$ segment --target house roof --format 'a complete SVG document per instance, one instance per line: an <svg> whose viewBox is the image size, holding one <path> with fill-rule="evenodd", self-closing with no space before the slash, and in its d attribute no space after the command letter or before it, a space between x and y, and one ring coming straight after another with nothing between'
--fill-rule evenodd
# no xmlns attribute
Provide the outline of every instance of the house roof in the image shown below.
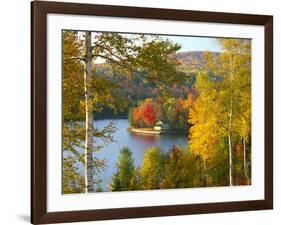
<svg viewBox="0 0 281 225"><path fill-rule="evenodd" d="M158 121L156 124L157 126L161 126L164 125L162 121Z"/></svg>

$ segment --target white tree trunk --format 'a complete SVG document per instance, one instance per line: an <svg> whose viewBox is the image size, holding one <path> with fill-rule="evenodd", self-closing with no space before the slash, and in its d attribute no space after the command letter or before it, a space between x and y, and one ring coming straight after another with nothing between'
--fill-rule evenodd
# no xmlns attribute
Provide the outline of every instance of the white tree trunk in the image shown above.
<svg viewBox="0 0 281 225"><path fill-rule="evenodd" d="M93 144L92 140L93 124L93 115L92 108L90 102L89 82L90 80L92 64L91 42L91 32L85 32L85 60L84 81L84 86L85 108L85 112L86 116L85 127L86 131L85 136L85 145L84 152L85 170L84 174L85 178L85 193L92 192L93 190L93 155L92 150Z"/></svg>
<svg viewBox="0 0 281 225"><path fill-rule="evenodd" d="M229 185L232 186L233 186L233 180L232 171L233 167L232 156L232 139L231 135L232 131L232 125L233 107L233 96L231 91L230 96L230 100L228 112L228 137L229 155ZM233 80L235 75L234 68L234 63L233 54L231 57L231 62L230 87L230 91L234 90L233 89Z"/></svg>
<svg viewBox="0 0 281 225"><path fill-rule="evenodd" d="M228 128L228 138L229 154L229 185L232 186L233 186L232 167L232 143L231 136L232 120L232 106L233 108L232 103L233 105L232 100L231 98L230 104L228 116L229 121Z"/></svg>

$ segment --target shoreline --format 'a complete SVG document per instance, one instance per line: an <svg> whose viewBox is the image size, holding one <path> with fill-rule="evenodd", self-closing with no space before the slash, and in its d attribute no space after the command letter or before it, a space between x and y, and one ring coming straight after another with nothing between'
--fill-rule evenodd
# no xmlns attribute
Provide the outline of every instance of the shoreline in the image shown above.
<svg viewBox="0 0 281 225"><path fill-rule="evenodd" d="M184 133L188 131L184 129L167 129L159 131L154 130L151 128L152 129L146 128L135 128L129 127L127 130L132 133L147 135L156 135L171 134Z"/></svg>

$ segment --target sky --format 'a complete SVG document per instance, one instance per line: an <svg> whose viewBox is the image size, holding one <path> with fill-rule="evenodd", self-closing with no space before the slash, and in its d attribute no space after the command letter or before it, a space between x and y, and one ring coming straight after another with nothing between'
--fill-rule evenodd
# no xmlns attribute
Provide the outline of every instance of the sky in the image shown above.
<svg viewBox="0 0 281 225"><path fill-rule="evenodd" d="M221 52L222 50L216 38L209 37L205 37L185 36L175 36L160 35L162 38L171 40L173 43L177 43L181 45L181 49L177 52L196 51L204 51L209 50L207 51ZM102 63L105 61L102 59L96 59L95 63ZM122 34L126 36L130 36L130 34ZM94 38L94 31L92 34L92 38ZM83 32L79 33L82 34L82 33Z"/></svg>
<svg viewBox="0 0 281 225"><path fill-rule="evenodd" d="M204 37L200 37L180 36L163 36L161 37L167 38L172 41L172 42L181 44L182 48L178 51L180 52L189 51L203 51L207 50L210 51L214 51L218 52L222 50L221 49L218 43L215 38Z"/></svg>
<svg viewBox="0 0 281 225"><path fill-rule="evenodd" d="M162 36L165 40L166 38L168 39L175 43L177 43L181 45L181 49L177 52L194 51L207 51L205 50L218 52L222 51L216 39L217 38L205 37L185 36L172 36L160 35L161 38ZM92 38L94 38L94 31L92 34ZM126 34L126 36L130 36L130 34ZM82 32L79 34L83 34Z"/></svg>

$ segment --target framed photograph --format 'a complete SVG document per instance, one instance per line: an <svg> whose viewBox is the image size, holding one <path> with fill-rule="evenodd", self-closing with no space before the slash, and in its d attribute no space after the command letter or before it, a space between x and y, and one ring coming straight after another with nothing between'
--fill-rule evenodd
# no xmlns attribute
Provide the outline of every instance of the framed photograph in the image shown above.
<svg viewBox="0 0 281 225"><path fill-rule="evenodd" d="M31 179L31 220L33 224L179 215L272 209L273 205L273 16L147 8L36 1L31 3L31 83L32 116Z"/></svg>

